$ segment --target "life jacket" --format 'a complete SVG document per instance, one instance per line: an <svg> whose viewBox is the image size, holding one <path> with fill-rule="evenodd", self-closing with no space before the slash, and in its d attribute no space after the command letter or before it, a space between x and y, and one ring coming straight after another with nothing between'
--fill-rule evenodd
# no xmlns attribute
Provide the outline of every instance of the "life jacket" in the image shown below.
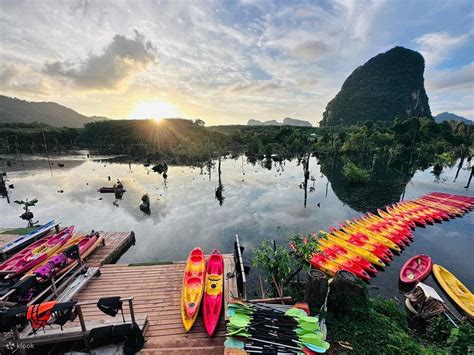
<svg viewBox="0 0 474 355"><path fill-rule="evenodd" d="M104 313L110 316L115 317L119 310L122 312L122 316L123 318L123 314L122 303L119 296L115 296L113 297L108 297L100 298L97 303L97 307Z"/></svg>
<svg viewBox="0 0 474 355"><path fill-rule="evenodd" d="M28 321L29 320L34 332L37 330L46 326L51 317L53 308L57 302L55 301L51 301L47 302L34 305L28 306L26 317Z"/></svg>
<svg viewBox="0 0 474 355"><path fill-rule="evenodd" d="M26 318L27 306L22 306L20 307L16 307L8 309L0 309L0 332L8 332L18 325L21 325L26 322Z"/></svg>

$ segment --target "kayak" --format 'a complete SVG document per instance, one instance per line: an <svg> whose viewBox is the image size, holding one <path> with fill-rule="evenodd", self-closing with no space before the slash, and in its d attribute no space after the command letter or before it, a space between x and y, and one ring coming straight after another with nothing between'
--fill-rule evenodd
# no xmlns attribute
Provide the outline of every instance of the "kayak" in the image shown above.
<svg viewBox="0 0 474 355"><path fill-rule="evenodd" d="M224 271L224 266L222 254L216 249L211 254L207 262L206 275L206 284L203 299L203 316L204 324L207 334L212 337L219 323L221 316L223 301Z"/></svg>
<svg viewBox="0 0 474 355"><path fill-rule="evenodd" d="M359 265L352 261L336 253L326 250L315 253L322 256L326 259L331 261L341 266L343 269L351 272L358 277L367 281L371 278L366 271L362 269Z"/></svg>
<svg viewBox="0 0 474 355"><path fill-rule="evenodd" d="M26 272L44 261L58 250L62 246L68 242L73 236L74 226L71 226L54 235L48 236L39 240L0 264L0 273L14 274L18 274Z"/></svg>
<svg viewBox="0 0 474 355"><path fill-rule="evenodd" d="M89 235L75 236L71 239L59 249L57 250L55 254L44 261L36 267L32 269L22 277L22 279L34 274L43 280L49 279L54 275L60 275L68 271L78 263L77 259L68 258L64 253L65 250L74 245L78 245L79 254L82 259L84 259L94 251L102 240L98 233L96 233Z"/></svg>
<svg viewBox="0 0 474 355"><path fill-rule="evenodd" d="M361 225L356 221L352 221L346 220L346 226L353 228L356 232L358 231L366 235L370 239L376 242L380 243L393 250L399 252L402 250L398 245L399 242L402 247L406 245L394 236L394 239L390 238L387 233L382 233L377 234Z"/></svg>
<svg viewBox="0 0 474 355"><path fill-rule="evenodd" d="M98 192L103 193L115 193L116 190L119 190L123 192L126 192L126 190L112 187L102 187L98 189Z"/></svg>
<svg viewBox="0 0 474 355"><path fill-rule="evenodd" d="M337 238L335 235L327 233L323 231L319 231L327 237L325 238L318 239L318 243L324 245L328 245L332 246L335 245L343 247L348 250L356 254L375 265L377 265L381 267L385 267L386 265L381 259L374 254L367 250L341 239Z"/></svg>
<svg viewBox="0 0 474 355"><path fill-rule="evenodd" d="M181 316L184 327L187 332L191 329L198 315L205 284L204 285L206 271L205 264L205 256L201 248L195 248L190 253L187 259L184 272L183 283L181 298Z"/></svg>
<svg viewBox="0 0 474 355"><path fill-rule="evenodd" d="M373 254L380 259L385 263L389 263L391 260L385 252L387 248L386 247L380 248L374 246L368 243L361 239L347 234L332 227L329 228L334 238L333 240L339 244L340 244L340 241L344 241L353 245L357 247L365 250Z"/></svg>
<svg viewBox="0 0 474 355"><path fill-rule="evenodd" d="M348 237L366 244L368 246L372 246L381 251L391 259L394 255L387 246L367 236L366 234L359 231L343 224L340 224L341 231L348 236Z"/></svg>
<svg viewBox="0 0 474 355"><path fill-rule="evenodd" d="M402 228L397 225L392 223L389 221L378 221L367 216L362 215L359 219L355 218L354 219L357 223L365 227L371 231L377 233L377 232L382 233L388 234L387 238L407 246L410 242L411 231L406 228Z"/></svg>
<svg viewBox="0 0 474 355"><path fill-rule="evenodd" d="M329 260L322 255L320 254L313 254L313 255L310 260L310 263L313 267L318 269L324 272L330 276L335 276L336 272L344 269L343 268L343 267L330 260Z"/></svg>
<svg viewBox="0 0 474 355"><path fill-rule="evenodd" d="M403 265L400 271L400 280L405 283L411 283L418 282L423 280L430 274L432 267L432 261L430 257L426 255L421 254L412 257Z"/></svg>
<svg viewBox="0 0 474 355"><path fill-rule="evenodd" d="M326 240L321 240L321 239L317 241L319 248L323 251L327 251L344 257L349 260L353 261L365 270L373 273L377 273L378 271L371 263L362 257L352 252L341 246L335 244L331 245L329 243L325 243Z"/></svg>
<svg viewBox="0 0 474 355"><path fill-rule="evenodd" d="M32 240L43 235L44 235L56 225L54 220L52 220L47 223L26 234L21 236L10 242L0 247L0 253L4 253L9 251L20 247L26 244Z"/></svg>
<svg viewBox="0 0 474 355"><path fill-rule="evenodd" d="M433 268L433 273L436 279L439 283L442 288L457 305L472 319L474 319L474 296L471 291L456 278L453 274L443 267L434 263Z"/></svg>
<svg viewBox="0 0 474 355"><path fill-rule="evenodd" d="M396 220L401 221L406 224L410 226L409 227L413 229L416 227L416 223L411 219L407 216L402 215L394 213L392 214L382 210L383 209L377 209L377 212L379 216L383 219L392 220Z"/></svg>

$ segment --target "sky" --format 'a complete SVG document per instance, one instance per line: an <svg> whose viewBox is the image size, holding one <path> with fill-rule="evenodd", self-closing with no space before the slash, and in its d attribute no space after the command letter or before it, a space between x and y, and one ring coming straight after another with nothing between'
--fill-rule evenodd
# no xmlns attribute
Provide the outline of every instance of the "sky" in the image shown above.
<svg viewBox="0 0 474 355"><path fill-rule="evenodd" d="M120 118L179 117L204 120L207 125L226 124L245 124L249 119L268 120L289 117L310 121L313 125L320 121L327 103L336 95L345 79L355 68L377 54L398 45L422 52L425 59L425 83L433 115L447 110L474 120L474 1L452 0L334 0L330 1L248 0L211 1L203 0L131 0L123 1L91 0L47 1L0 0L0 93L32 101L54 101L84 114Z"/></svg>

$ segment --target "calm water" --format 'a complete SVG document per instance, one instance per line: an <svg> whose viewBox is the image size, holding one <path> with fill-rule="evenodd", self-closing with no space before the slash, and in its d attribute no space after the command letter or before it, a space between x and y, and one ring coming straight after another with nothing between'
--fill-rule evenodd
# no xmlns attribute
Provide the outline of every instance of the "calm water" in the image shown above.
<svg viewBox="0 0 474 355"><path fill-rule="evenodd" d="M11 199L39 198L39 203L33 210L37 221L44 222L52 218L62 221L64 225L75 225L78 230L135 231L138 242L118 261L124 263L175 260L184 260L190 249L198 245L208 252L217 247L224 252L231 252L235 234L239 234L246 249L246 258L250 258L252 249L266 239L273 239L285 244L289 235L311 233L335 225L362 212L399 200L402 195L408 200L430 191L442 191L473 196L472 189L465 189L469 174L467 162L459 171L457 166L446 170L437 179L431 172L432 168L408 174L403 167L399 170L373 164L373 180L365 187L352 187L341 174L341 161L327 158L319 161L314 157L310 159L310 178L307 183L307 199L305 208L305 197L303 168L296 160L282 162L265 161L252 164L244 157L222 159L221 182L224 188L222 205L215 197L219 181L217 160L212 170L181 166L170 166L167 179L142 165L89 159L80 154L76 156L55 158L52 173L44 159L23 158L23 162L14 159L12 166L6 167L5 157L0 161L15 187L11 192ZM387 296L400 298L398 286L398 273L401 266L409 257L419 253L431 254L434 262L445 266L462 280L470 289L474 289L474 275L470 258L474 249L474 212L464 217L415 231L415 242L409 247L370 283L372 291ZM0 228L26 225L18 217L21 213L21 207L14 204L8 205L5 199L0 199ZM115 204L114 194L101 194L96 191L100 186L111 186L118 177L123 183L127 193ZM148 193L151 201L151 215L145 215L138 209L143 193ZM65 164L63 168L58 167L57 162Z"/></svg>

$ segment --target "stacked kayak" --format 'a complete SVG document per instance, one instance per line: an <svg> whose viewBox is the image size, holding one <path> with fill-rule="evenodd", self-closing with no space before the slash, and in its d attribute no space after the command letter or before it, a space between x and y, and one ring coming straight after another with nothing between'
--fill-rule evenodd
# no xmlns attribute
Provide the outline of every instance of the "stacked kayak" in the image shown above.
<svg viewBox="0 0 474 355"><path fill-rule="evenodd" d="M37 266L46 260L70 240L73 236L74 226L72 226L62 230L62 231L56 234L42 238L0 264L0 274L7 274L7 278L28 272L31 269Z"/></svg>
<svg viewBox="0 0 474 355"><path fill-rule="evenodd" d="M181 316L184 328L187 332L192 328L197 318L202 302L203 312L203 320L206 331L209 336L213 336L221 318L223 298L224 276L224 266L222 254L218 250L214 250L209 257L207 262L203 251L199 248L195 248L189 254L186 262L183 280L183 286L181 296Z"/></svg>
<svg viewBox="0 0 474 355"><path fill-rule="evenodd" d="M56 275L60 275L66 272L72 268L78 263L77 259L79 258L84 259L92 253L98 246L102 240L98 233L93 233L89 235L75 236L60 248L58 249L56 253L25 274L24 278L33 275L37 276L40 280L47 280Z"/></svg>
<svg viewBox="0 0 474 355"><path fill-rule="evenodd" d="M44 235L57 225L53 219L47 223L26 234L21 236L10 242L0 247L0 253L6 253L10 251L18 249L27 244L33 240Z"/></svg>
<svg viewBox="0 0 474 355"><path fill-rule="evenodd" d="M382 268L389 264L396 254L401 253L413 240L412 229L443 222L463 215L474 209L474 198L472 197L433 192L412 200L403 201L387 206L383 209L378 209L376 213L369 212L340 224L339 228L329 227L329 233L322 230L316 238L319 247L307 261L314 267L332 276L339 270L347 270L364 280L369 280L377 271L377 267ZM405 264L401 271L400 277L403 282L410 283L422 280L431 272L431 258L422 255L411 259Z"/></svg>

